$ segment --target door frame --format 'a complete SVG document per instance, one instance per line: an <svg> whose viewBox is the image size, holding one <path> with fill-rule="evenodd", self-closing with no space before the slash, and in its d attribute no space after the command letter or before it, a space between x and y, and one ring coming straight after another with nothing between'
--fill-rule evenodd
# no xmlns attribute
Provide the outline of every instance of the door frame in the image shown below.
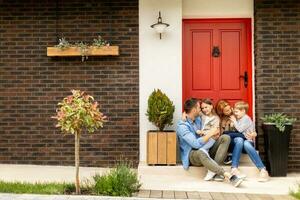
<svg viewBox="0 0 300 200"><path fill-rule="evenodd" d="M247 52L247 67L246 67L249 75L248 82L247 93L248 97L249 109L248 113L254 120L254 110L253 99L254 95L253 86L253 69L254 67L252 61L252 23L251 18L212 18L208 19L183 19L182 22L182 105L184 104L183 100L186 95L185 94L185 89L184 89L187 84L185 83L188 81L186 76L183 75L187 73L184 67L186 65L187 59L187 50L183 49L186 47L184 45L186 41L185 30L185 25L195 23L200 23L198 22L205 23L244 23L246 27L246 38L247 42L246 46ZM182 108L184 107L183 105Z"/></svg>

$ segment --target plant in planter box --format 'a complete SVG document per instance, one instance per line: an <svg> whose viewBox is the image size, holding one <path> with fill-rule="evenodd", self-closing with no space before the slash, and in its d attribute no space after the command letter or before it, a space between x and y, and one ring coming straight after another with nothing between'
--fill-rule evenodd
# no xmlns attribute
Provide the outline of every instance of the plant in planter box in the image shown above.
<svg viewBox="0 0 300 200"><path fill-rule="evenodd" d="M65 98L60 102L58 104L57 114L51 118L57 119L57 123L56 127L60 127L63 133L72 134L75 136L75 157L76 175L75 182L76 190L76 194L80 194L79 168L79 158L80 136L85 132L92 133L96 130L103 127L103 123L106 121L106 117L99 111L99 104L95 101L93 97L84 93L79 90L72 90L72 95L70 95Z"/></svg>
<svg viewBox="0 0 300 200"><path fill-rule="evenodd" d="M165 126L172 125L173 116L175 109L173 102L160 90L158 89L153 91L148 100L148 107L146 115L148 116L148 120L154 124L158 129L157 131L148 131L147 138L147 164L176 164L176 133L173 131L164 131Z"/></svg>
<svg viewBox="0 0 300 200"><path fill-rule="evenodd" d="M148 107L147 112L148 120L154 124L159 130L159 131L163 131L164 127L167 125L172 125L173 115L175 110L175 106L174 106L172 101L163 93L159 89L153 91L148 100Z"/></svg>
<svg viewBox="0 0 300 200"><path fill-rule="evenodd" d="M287 172L287 165L288 151L290 136L292 129L292 124L297 120L294 118L290 118L286 115L281 113L274 114L266 115L261 118L263 122L264 140L267 164L268 171L270 171L270 176L286 176Z"/></svg>
<svg viewBox="0 0 300 200"><path fill-rule="evenodd" d="M66 49L72 46L64 37L59 39L59 44L57 45L54 46L62 50Z"/></svg>
<svg viewBox="0 0 300 200"><path fill-rule="evenodd" d="M105 40L99 35L98 36L92 43L79 42L73 43L68 42L68 41L64 38L59 39L59 44L58 44L53 47L47 47L47 56L81 56L83 61L87 60L89 55L90 56L106 56L110 55L115 56L119 55L119 47L117 46L111 46L109 42Z"/></svg>

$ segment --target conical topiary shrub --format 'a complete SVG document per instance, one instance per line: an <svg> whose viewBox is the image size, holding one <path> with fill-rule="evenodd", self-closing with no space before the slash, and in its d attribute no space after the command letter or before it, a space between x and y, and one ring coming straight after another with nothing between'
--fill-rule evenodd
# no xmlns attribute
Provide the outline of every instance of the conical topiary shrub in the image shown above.
<svg viewBox="0 0 300 200"><path fill-rule="evenodd" d="M148 120L154 124L159 130L159 131L163 131L166 125L172 125L173 116L175 109L175 105L174 107L173 103L162 91L158 89L153 91L148 100L148 107L146 115L148 116Z"/></svg>

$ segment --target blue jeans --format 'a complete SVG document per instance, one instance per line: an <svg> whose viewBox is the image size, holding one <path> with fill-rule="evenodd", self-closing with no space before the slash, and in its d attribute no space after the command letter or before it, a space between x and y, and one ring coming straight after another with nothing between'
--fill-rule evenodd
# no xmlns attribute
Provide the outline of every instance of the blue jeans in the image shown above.
<svg viewBox="0 0 300 200"><path fill-rule="evenodd" d="M247 153L252 161L260 171L261 169L265 168L265 167L260 157L256 151L254 147L254 145L252 141L246 140L244 138L240 137L236 137L233 139L233 143L232 162L232 168L237 168L239 164L240 157L243 150Z"/></svg>
<svg viewBox="0 0 300 200"><path fill-rule="evenodd" d="M234 145L235 147L234 139L237 137L244 138L242 139L246 140L245 136L241 133L236 131L224 131L224 134L228 135L228 137L229 135L231 140L228 151L232 153L233 151ZM243 150L242 151L243 153L247 153Z"/></svg>
<svg viewBox="0 0 300 200"><path fill-rule="evenodd" d="M241 133L236 131L224 131L224 134L226 134L230 136L231 140L234 140L234 138L239 137L244 138L242 139L246 140L245 136Z"/></svg>

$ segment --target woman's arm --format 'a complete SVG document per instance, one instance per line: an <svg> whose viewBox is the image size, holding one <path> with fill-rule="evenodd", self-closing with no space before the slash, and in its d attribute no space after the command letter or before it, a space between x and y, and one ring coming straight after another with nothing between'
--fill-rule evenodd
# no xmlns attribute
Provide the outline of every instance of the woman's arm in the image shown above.
<svg viewBox="0 0 300 200"><path fill-rule="evenodd" d="M258 134L254 131L255 132L249 132L245 134L246 139L249 140L255 141L255 139L257 135Z"/></svg>

